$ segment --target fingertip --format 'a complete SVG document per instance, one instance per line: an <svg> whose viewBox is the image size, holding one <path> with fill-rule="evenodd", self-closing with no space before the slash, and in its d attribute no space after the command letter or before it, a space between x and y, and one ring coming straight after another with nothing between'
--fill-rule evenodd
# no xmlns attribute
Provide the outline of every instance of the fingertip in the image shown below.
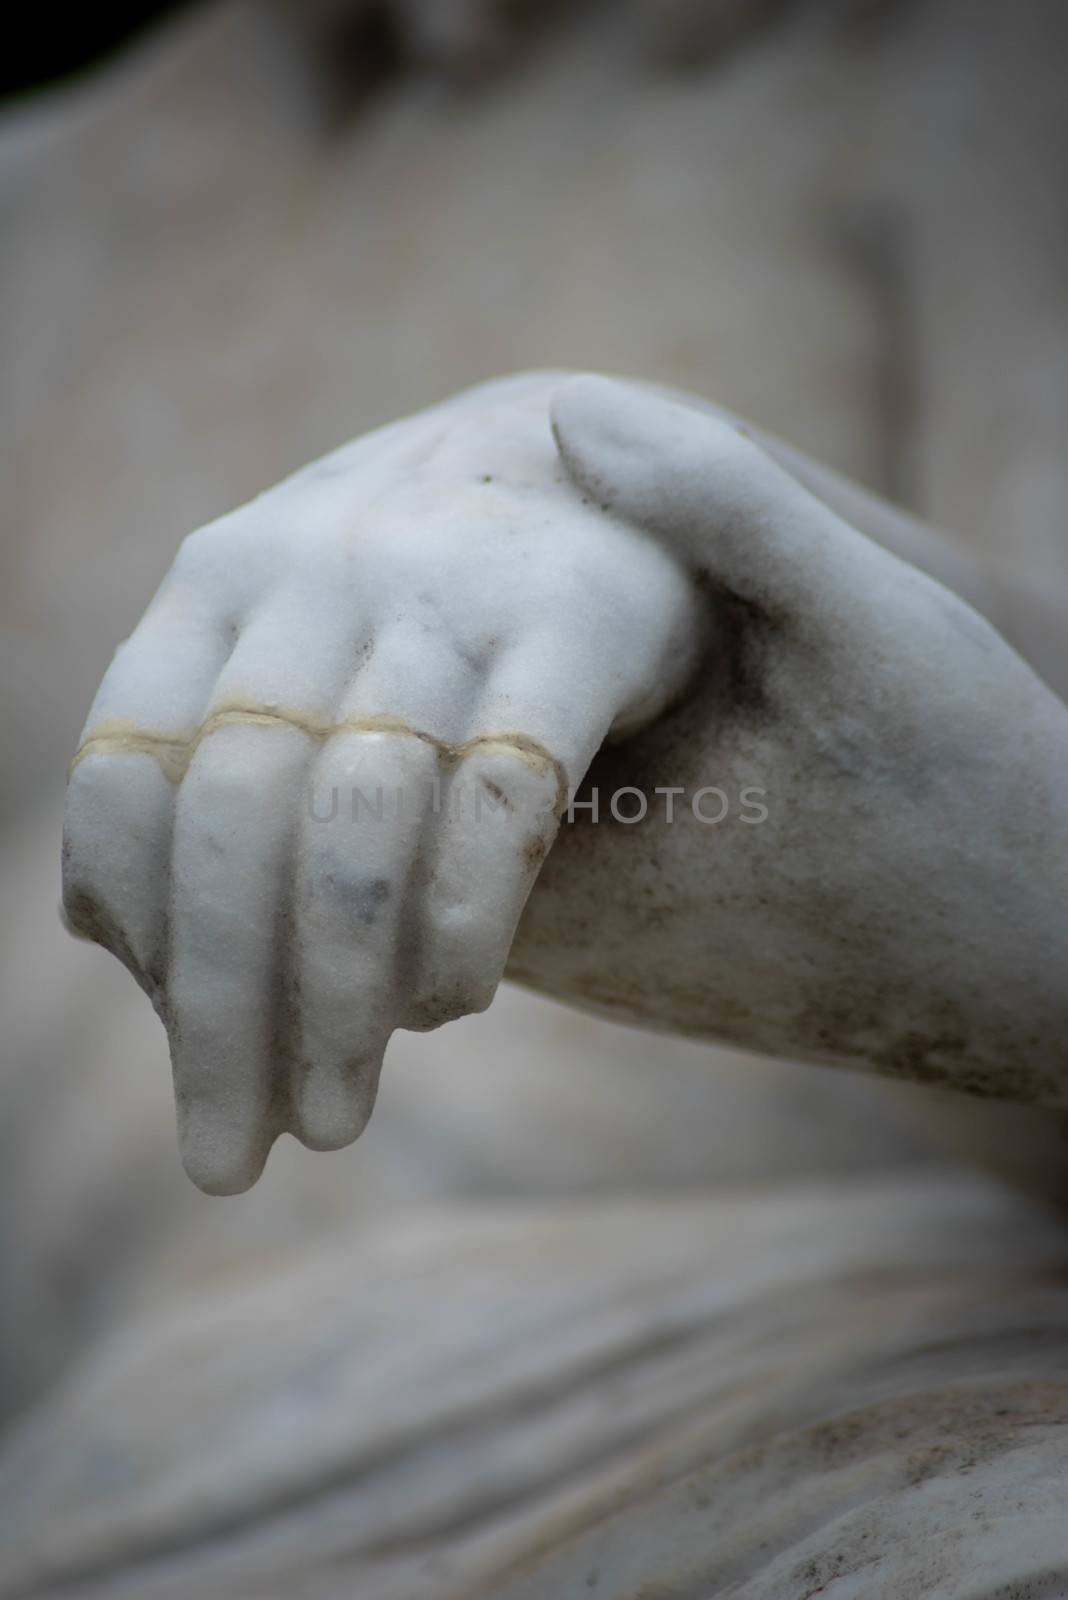
<svg viewBox="0 0 1068 1600"><path fill-rule="evenodd" d="M626 381L591 372L574 372L561 378L559 385L554 389L550 398L550 412L555 426L558 420L565 428L574 419L580 426L586 417L596 419L603 414L606 404L610 404L614 395L621 391L625 396L632 387Z"/></svg>
<svg viewBox="0 0 1068 1600"><path fill-rule="evenodd" d="M295 1098L295 1134L307 1148L317 1151L339 1150L355 1142L367 1126L375 1105L384 1051L380 1050L369 1056L352 1059L336 1065L319 1064L306 1069L297 1088Z"/></svg>
<svg viewBox="0 0 1068 1600"><path fill-rule="evenodd" d="M490 978L467 972L461 976L454 976L436 987L432 986L412 1001L403 1021L405 1029L414 1032L430 1032L450 1022L457 1021L466 1016L479 1014L487 1010L495 997L499 980L497 976ZM456 951L453 961L454 970L460 971L462 965L460 953Z"/></svg>
<svg viewBox="0 0 1068 1600"><path fill-rule="evenodd" d="M262 1174L275 1134L253 1142L235 1140L229 1129L192 1119L179 1118L179 1149L182 1165L188 1177L202 1193L215 1197L237 1195L251 1190Z"/></svg>
<svg viewBox="0 0 1068 1600"><path fill-rule="evenodd" d="M268 1106L238 1100L223 1078L213 1073L197 1090L190 1086L190 1078L206 1077L183 1068L171 1045L175 1057L176 1107L179 1150L182 1164L191 1181L204 1193L220 1196L242 1193L253 1187L261 1175L270 1150L281 1128Z"/></svg>
<svg viewBox="0 0 1068 1600"><path fill-rule="evenodd" d="M615 483L630 451L640 439L640 418L635 417L635 401L641 399L628 384L594 374L578 374L564 381L550 399L550 423L559 454L573 478L603 501Z"/></svg>
<svg viewBox="0 0 1068 1600"><path fill-rule="evenodd" d="M551 399L552 428L562 460L575 484L604 510L658 539L689 568L698 564L738 593L780 591L784 599L811 593L813 572L826 583L829 560L839 563L853 531L776 462L740 422L635 384L585 374L562 385ZM798 592L796 576L803 568L807 578Z"/></svg>
<svg viewBox="0 0 1068 1600"><path fill-rule="evenodd" d="M601 508L676 542L681 534L685 543L696 521L700 521L709 471L730 459L739 440L733 429L687 406L624 381L585 374L560 387L551 404L551 425L561 458L575 484Z"/></svg>

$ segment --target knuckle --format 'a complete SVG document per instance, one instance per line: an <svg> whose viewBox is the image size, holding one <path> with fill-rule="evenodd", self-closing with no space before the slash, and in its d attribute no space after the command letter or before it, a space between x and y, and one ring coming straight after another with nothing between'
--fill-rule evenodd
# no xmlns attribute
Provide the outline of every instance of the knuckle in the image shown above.
<svg viewBox="0 0 1068 1600"><path fill-rule="evenodd" d="M270 536L270 526L262 515L250 514L249 508L240 508L189 533L180 542L172 562L169 580L208 592L214 601L222 604L251 592L274 570L273 557L275 543Z"/></svg>
<svg viewBox="0 0 1068 1600"><path fill-rule="evenodd" d="M221 550L225 545L225 534L221 532L223 524L211 523L186 535L179 544L173 562L173 570L179 577L194 578L203 572L211 570L217 563Z"/></svg>

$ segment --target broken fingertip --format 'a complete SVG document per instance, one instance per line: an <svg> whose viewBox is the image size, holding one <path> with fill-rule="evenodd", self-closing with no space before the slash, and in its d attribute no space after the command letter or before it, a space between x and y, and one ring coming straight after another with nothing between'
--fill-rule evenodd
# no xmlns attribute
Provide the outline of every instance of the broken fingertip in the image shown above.
<svg viewBox="0 0 1068 1600"><path fill-rule="evenodd" d="M422 989L410 1002L402 1023L406 1030L416 1032L429 1032L466 1016L480 1014L488 1009L497 993L498 978L488 979L469 976L463 979L446 981L438 985Z"/></svg>

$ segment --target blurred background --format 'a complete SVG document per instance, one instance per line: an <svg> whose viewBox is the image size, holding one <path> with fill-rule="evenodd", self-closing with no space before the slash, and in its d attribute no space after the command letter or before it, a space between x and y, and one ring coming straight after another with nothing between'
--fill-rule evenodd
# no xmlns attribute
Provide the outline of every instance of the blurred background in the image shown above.
<svg viewBox="0 0 1068 1600"><path fill-rule="evenodd" d="M586 367L656 379L713 396L1052 588L1068 586L1067 6L1056 0L559 0L236 0L234 4L90 7L69 23L44 14L7 53L9 98L0 118L5 498L0 555L0 891L3 895L0 1096L0 1410L16 1417L83 1352L165 1297L264 1276L315 1240L456 1203L512 1207L545 1195L579 1206L612 1197L739 1189L942 1162L865 1081L809 1067L770 1063L623 1030L511 990L486 1014L427 1037L397 1035L387 1058L379 1110L356 1148L323 1157L280 1142L253 1194L219 1202L194 1192L177 1164L164 1035L141 994L113 959L64 935L57 916L59 828L65 767L109 655L135 622L185 533L353 435L492 375L532 366Z"/></svg>

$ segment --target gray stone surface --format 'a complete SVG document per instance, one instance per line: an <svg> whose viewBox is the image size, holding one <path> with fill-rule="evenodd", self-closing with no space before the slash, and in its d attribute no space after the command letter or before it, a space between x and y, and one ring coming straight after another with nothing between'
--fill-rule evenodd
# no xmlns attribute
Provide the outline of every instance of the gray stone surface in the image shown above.
<svg viewBox="0 0 1068 1600"><path fill-rule="evenodd" d="M259 1188L249 1198L213 1203L182 1178L173 1143L163 1030L111 958L65 938L55 914L62 770L116 638L132 628L182 535L348 436L499 371L556 363L627 372L715 396L872 486L888 491L1013 569L997 619L1052 681L1064 685L1066 256L1062 4L794 5L694 74L650 72L644 38L621 7L614 21L577 12L475 98L430 74L398 78L368 100L257 5L231 5L183 22L82 87L6 111L1 138L6 490L0 569L5 1054L0 1079L3 1324L7 1408L19 1409L81 1349L105 1363L116 1324L154 1310L152 1342L137 1347L152 1374L152 1344L182 1328L177 1303L190 1291L220 1315L241 1281L347 1222L398 1250L398 1211L419 1224L450 1197L533 1212L539 1195L564 1205L556 1237L578 1228L576 1280L606 1251L584 1208L630 1185L659 1194L914 1160L918 1147L861 1080L625 1032L516 995L431 1038L406 1037L371 1136L354 1152L303 1160L295 1144L280 1144ZM82 1485L59 1484L78 1413L115 1392L72 1373L66 1392L24 1426L43 1443L23 1504L27 1538L78 1561L124 1562L144 1504L122 1501L129 1483L99 1456ZM1064 1315L1036 1303L1016 1266L1038 1238L1029 1222L1016 1236L998 1201L978 1213L972 1237L982 1267L951 1346L951 1383L974 1395L960 1351L993 1350L977 1333L1017 1306L1022 1387L1055 1417L1045 1385ZM318 1547L270 1497L260 1523L268 1561ZM905 1255L930 1230L886 1204L908 1233L896 1265L855 1302L878 1321ZM1024 641L1014 623L1013 588L1039 587L1049 624ZM515 1241L481 1268L490 1306L504 1299ZM836 1551L834 1523L805 1522L808 1563ZM971 1272L955 1232L934 1276L948 1282ZM625 1527L606 1532L618 1594L626 1594ZM520 1500L502 1515L526 1540L541 1500ZM944 1327L912 1281L920 1340ZM811 1349L831 1328L826 1306L839 1304L817 1287ZM573 1509L594 1483L588 1461L562 1488ZM567 1389L576 1440L588 1388ZM943 1455L952 1496L976 1486ZM1060 1578L1029 1571L1033 1592L1056 1593ZM169 1404L203 1418L179 1380ZM308 1319L296 1319L293 1349L310 1351ZM344 1563L327 1567L321 1592L335 1592ZM242 1592L216 1574L199 1593ZM982 1591L958 1563L959 1593Z"/></svg>

